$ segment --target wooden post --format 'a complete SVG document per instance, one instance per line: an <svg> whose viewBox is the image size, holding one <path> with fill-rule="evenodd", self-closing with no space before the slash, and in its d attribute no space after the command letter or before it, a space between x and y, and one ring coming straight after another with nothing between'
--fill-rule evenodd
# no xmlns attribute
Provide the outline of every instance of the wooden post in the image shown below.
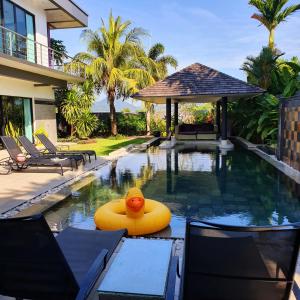
<svg viewBox="0 0 300 300"><path fill-rule="evenodd" d="M223 97L221 100L222 110L222 119L221 134L221 138L223 141L227 140L227 101L228 101L227 97Z"/></svg>
<svg viewBox="0 0 300 300"><path fill-rule="evenodd" d="M166 188L167 194L171 194L172 192L172 150L170 149L166 149L166 173L167 177L166 184Z"/></svg>
<svg viewBox="0 0 300 300"><path fill-rule="evenodd" d="M218 133L220 133L221 125L221 106L220 101L217 101L216 104L216 122Z"/></svg>
<svg viewBox="0 0 300 300"><path fill-rule="evenodd" d="M171 131L171 98L167 98L166 101L166 133L168 137Z"/></svg>
<svg viewBox="0 0 300 300"><path fill-rule="evenodd" d="M175 102L174 105L174 127L178 125L178 102Z"/></svg>

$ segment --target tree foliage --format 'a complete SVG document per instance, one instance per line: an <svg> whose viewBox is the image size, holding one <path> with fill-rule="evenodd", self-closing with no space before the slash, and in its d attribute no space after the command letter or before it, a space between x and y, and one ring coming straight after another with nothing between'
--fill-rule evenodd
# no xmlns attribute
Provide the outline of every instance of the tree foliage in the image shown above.
<svg viewBox="0 0 300 300"><path fill-rule="evenodd" d="M136 92L141 88L154 83L155 81L151 74L148 70L151 68L156 69L155 64L144 55L144 51L142 47L141 38L147 35L144 29L137 27L132 28L131 21L122 21L120 16L114 18L111 12L107 25L102 19L101 27L95 31L88 29L83 31L82 36L83 40L87 43L87 52L79 53L75 56L76 62L82 62L87 64L86 73L93 81L97 92L105 91L108 99L110 108L111 130L112 135L117 135L117 123L115 107L114 103L116 99L125 98ZM140 63L141 59L148 68L141 68Z"/></svg>
<svg viewBox="0 0 300 300"><path fill-rule="evenodd" d="M265 94L248 100L242 99L230 105L230 112L234 130L236 134L240 135L257 143L264 142L275 144L277 141L280 98L293 96L296 91L300 89L300 61L295 57L290 60L284 60L282 57L283 54L276 50L265 47L257 57L249 56L241 68L246 72L248 82L261 87L266 90Z"/></svg>
<svg viewBox="0 0 300 300"><path fill-rule="evenodd" d="M66 55L67 57L67 53L66 46L64 45L62 40L57 40L53 38L51 38L50 41L50 48L54 50L53 54L54 60L56 64L57 65L61 65L63 64L63 60Z"/></svg>
<svg viewBox="0 0 300 300"><path fill-rule="evenodd" d="M61 105L61 110L64 117L68 123L71 127L71 135L77 134L80 138L89 137L93 131L97 128L98 124L98 120L96 116L91 113L91 108L95 100L94 93L94 89L93 85L91 81L86 80L82 85L77 85L73 86L71 90L67 94L64 100Z"/></svg>

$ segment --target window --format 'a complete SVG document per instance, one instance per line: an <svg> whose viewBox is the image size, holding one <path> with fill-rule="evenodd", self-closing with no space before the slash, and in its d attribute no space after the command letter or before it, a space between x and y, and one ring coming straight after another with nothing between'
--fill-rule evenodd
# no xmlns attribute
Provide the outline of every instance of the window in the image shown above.
<svg viewBox="0 0 300 300"><path fill-rule="evenodd" d="M0 51L13 56L25 59L32 62L36 62L36 52L34 40L35 40L35 27L34 16L19 6L8 0L0 0L0 17L2 14L2 21L0 18L0 25L1 25L9 30L5 30L5 34L1 34L0 30Z"/></svg>
<svg viewBox="0 0 300 300"><path fill-rule="evenodd" d="M15 97L7 96L0 96L0 116L1 134L14 136L15 135L24 135L32 141L33 140L32 111L32 100L28 98Z"/></svg>

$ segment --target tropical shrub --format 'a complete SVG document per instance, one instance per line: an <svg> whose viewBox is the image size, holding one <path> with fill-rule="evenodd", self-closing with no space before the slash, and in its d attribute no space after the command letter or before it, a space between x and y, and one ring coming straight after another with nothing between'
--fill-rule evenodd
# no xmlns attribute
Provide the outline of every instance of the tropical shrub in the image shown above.
<svg viewBox="0 0 300 300"><path fill-rule="evenodd" d="M17 139L21 134L19 133L21 133L20 129L16 126L14 126L12 122L8 121L8 122L5 127L5 135L13 137L16 141Z"/></svg>
<svg viewBox="0 0 300 300"><path fill-rule="evenodd" d="M179 116L180 122L187 124L201 123L206 122L211 122L213 119L213 107L211 103L201 104L188 103L186 104L181 104L180 107L180 114Z"/></svg>
<svg viewBox="0 0 300 300"><path fill-rule="evenodd" d="M98 125L98 120L97 116L96 116L89 111L86 110L82 112L79 118L76 123L76 131L79 137L82 138L86 138L90 136L97 127Z"/></svg>
<svg viewBox="0 0 300 300"><path fill-rule="evenodd" d="M118 124L119 132L120 133L127 135L131 135L144 134L146 131L146 122L145 113L141 112L141 113L134 114L128 113L122 113L117 115L117 120Z"/></svg>
<svg viewBox="0 0 300 300"><path fill-rule="evenodd" d="M34 135L35 138L34 139L36 144L41 144L40 140L38 139L37 135L42 134L43 134L47 137L48 137L48 133L45 128L43 123L42 125L41 125L35 130L33 135Z"/></svg>
<svg viewBox="0 0 300 300"><path fill-rule="evenodd" d="M61 110L64 117L68 123L71 127L71 136L77 135L78 137L83 138L89 137L98 127L98 118L91 113L91 107L95 100L94 91L94 87L91 81L86 80L82 85L77 85L73 86L71 90L67 92L66 97L61 105Z"/></svg>
<svg viewBox="0 0 300 300"><path fill-rule="evenodd" d="M156 111L151 117L151 133L160 132L163 136L166 135L166 125L165 112L161 111Z"/></svg>

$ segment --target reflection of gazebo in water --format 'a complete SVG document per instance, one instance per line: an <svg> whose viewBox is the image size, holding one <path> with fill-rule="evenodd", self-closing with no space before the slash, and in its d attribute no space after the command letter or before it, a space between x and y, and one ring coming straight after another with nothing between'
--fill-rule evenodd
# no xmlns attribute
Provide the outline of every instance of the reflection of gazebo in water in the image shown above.
<svg viewBox="0 0 300 300"><path fill-rule="evenodd" d="M265 92L261 89L245 82L198 63L185 68L146 88L133 95L132 97L140 100L158 104L166 104L166 132L169 137L171 125L171 104L174 103L174 127L178 126L178 103L216 103L216 123L218 130L221 134L222 145L226 148L227 142L227 102L242 98L248 99Z"/></svg>

